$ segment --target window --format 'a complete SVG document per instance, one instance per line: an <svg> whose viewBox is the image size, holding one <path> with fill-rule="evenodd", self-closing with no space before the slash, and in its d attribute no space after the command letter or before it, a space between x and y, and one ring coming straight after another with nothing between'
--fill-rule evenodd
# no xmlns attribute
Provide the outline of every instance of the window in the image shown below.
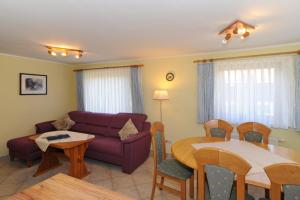
<svg viewBox="0 0 300 200"><path fill-rule="evenodd" d="M83 92L84 107L86 111L106 113L132 112L131 75L130 68L114 68L110 69L88 70L83 72L83 86L84 94Z"/></svg>
<svg viewBox="0 0 300 200"><path fill-rule="evenodd" d="M247 121L255 121L263 123L276 128L287 128L295 126L294 115L295 93L295 83L294 72L295 60L293 56L281 56L277 57L261 58L252 59L236 60L217 62L214 63L214 114L215 118L221 118L236 124Z"/></svg>

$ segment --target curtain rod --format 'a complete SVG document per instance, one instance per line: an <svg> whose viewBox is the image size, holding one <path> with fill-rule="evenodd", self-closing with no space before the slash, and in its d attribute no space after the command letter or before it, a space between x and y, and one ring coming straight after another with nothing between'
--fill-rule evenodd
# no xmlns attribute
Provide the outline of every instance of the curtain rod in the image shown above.
<svg viewBox="0 0 300 200"><path fill-rule="evenodd" d="M243 58L261 57L266 56L283 55L292 54L299 54L300 56L300 50L296 50L298 51L292 51L282 52L272 53L258 54L243 56L227 57L211 59L194 60L193 62L196 63L201 63L217 61L224 60L234 59Z"/></svg>
<svg viewBox="0 0 300 200"><path fill-rule="evenodd" d="M116 68L120 68L135 67L142 67L145 65L141 64L136 64L138 65L130 65L118 66L104 67L92 68L80 69L72 70L75 72L90 70L103 69Z"/></svg>

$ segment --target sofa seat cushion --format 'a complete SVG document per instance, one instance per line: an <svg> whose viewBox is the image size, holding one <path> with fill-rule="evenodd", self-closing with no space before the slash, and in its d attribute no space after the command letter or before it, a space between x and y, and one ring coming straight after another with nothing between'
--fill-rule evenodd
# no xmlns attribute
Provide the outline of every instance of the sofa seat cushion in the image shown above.
<svg viewBox="0 0 300 200"><path fill-rule="evenodd" d="M7 147L8 147L10 151L16 152L20 154L26 154L40 151L39 147L35 144L36 143L28 138L33 135L29 135L31 136L26 136L13 139L9 140L7 143Z"/></svg>
<svg viewBox="0 0 300 200"><path fill-rule="evenodd" d="M123 150L121 141L119 138L109 137L100 136L96 136L94 140L89 144L88 151L95 151L101 153L105 153L117 156L123 156Z"/></svg>

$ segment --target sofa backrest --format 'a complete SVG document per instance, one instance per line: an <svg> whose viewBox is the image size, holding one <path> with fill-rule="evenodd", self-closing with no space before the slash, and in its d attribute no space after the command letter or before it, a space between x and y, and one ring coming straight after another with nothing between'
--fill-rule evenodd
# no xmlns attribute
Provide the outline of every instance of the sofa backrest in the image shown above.
<svg viewBox="0 0 300 200"><path fill-rule="evenodd" d="M119 114L115 114L111 119L110 126L109 124L110 130L109 135L115 137L119 137L118 131L121 129L130 118L138 130L139 132L143 130L143 127L147 117L145 114L129 113L117 113Z"/></svg>
<svg viewBox="0 0 300 200"><path fill-rule="evenodd" d="M77 123L71 128L71 131L74 131L94 134L96 135L100 135L114 137L119 137L119 131L125 124L129 119L131 119L139 131L142 131L145 122L147 118L146 114L127 113L109 114L101 113L97 113L77 111L73 111L68 114L72 120Z"/></svg>

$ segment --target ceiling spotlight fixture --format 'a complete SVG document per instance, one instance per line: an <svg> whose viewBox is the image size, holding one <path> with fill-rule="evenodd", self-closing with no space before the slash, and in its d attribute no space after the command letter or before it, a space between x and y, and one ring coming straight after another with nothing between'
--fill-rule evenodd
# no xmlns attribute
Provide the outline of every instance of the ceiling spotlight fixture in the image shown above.
<svg viewBox="0 0 300 200"><path fill-rule="evenodd" d="M242 36L241 34L241 39L243 39L247 38L250 34L249 32L245 32Z"/></svg>
<svg viewBox="0 0 300 200"><path fill-rule="evenodd" d="M75 58L78 59L82 57L82 53L79 53L75 55Z"/></svg>
<svg viewBox="0 0 300 200"><path fill-rule="evenodd" d="M66 57L71 54L75 55L75 59L76 58L78 59L82 57L84 52L82 50L78 49L73 49L60 47L46 46L45 46L48 50L48 54L54 56L56 56L58 52L61 56Z"/></svg>
<svg viewBox="0 0 300 200"><path fill-rule="evenodd" d="M244 34L246 32L246 28L239 28L238 30L238 34Z"/></svg>
<svg viewBox="0 0 300 200"><path fill-rule="evenodd" d="M240 29L237 28L233 29L233 34L238 34L239 30Z"/></svg>
<svg viewBox="0 0 300 200"><path fill-rule="evenodd" d="M226 34L226 35L223 41L222 40L223 44L227 44L228 40L231 38L231 34L230 33Z"/></svg>
<svg viewBox="0 0 300 200"><path fill-rule="evenodd" d="M225 39L223 39L222 42L223 44L227 44L228 41Z"/></svg>
<svg viewBox="0 0 300 200"><path fill-rule="evenodd" d="M54 52L55 51L48 50L48 54L54 56L58 55Z"/></svg>
<svg viewBox="0 0 300 200"><path fill-rule="evenodd" d="M237 20L235 21L226 27L221 31L220 30L219 35L225 35L225 37L222 41L223 44L227 44L229 40L232 36L238 36L242 39L243 39L247 38L250 34L255 28L254 26L244 22L240 20Z"/></svg>
<svg viewBox="0 0 300 200"><path fill-rule="evenodd" d="M66 57L68 55L66 51L65 51L61 53L61 57L62 56Z"/></svg>

